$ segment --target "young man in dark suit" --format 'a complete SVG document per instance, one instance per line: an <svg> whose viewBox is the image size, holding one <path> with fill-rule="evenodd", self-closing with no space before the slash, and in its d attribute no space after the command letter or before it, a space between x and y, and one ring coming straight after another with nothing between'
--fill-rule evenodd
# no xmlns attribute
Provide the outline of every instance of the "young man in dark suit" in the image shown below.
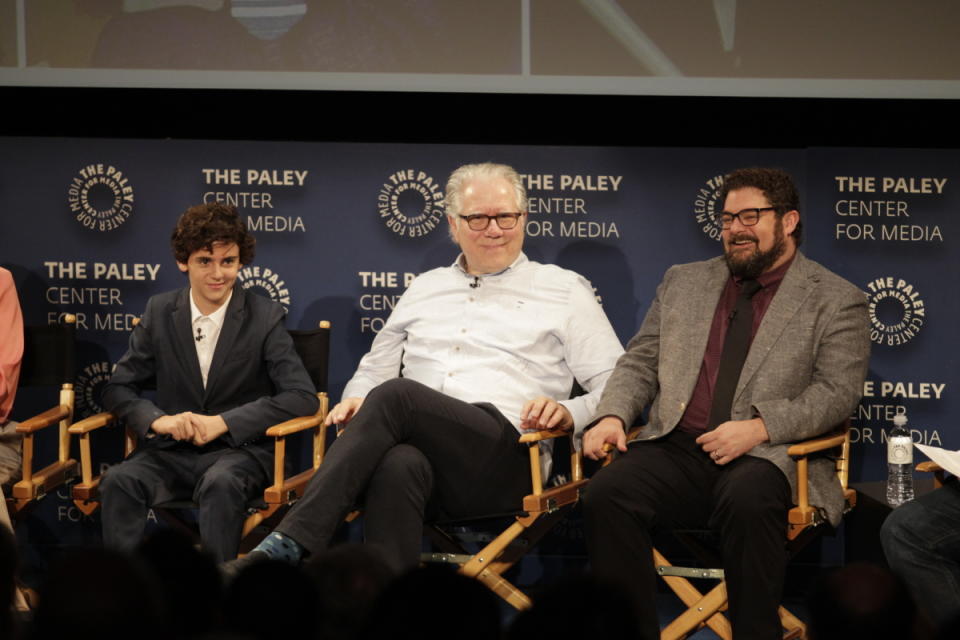
<svg viewBox="0 0 960 640"><path fill-rule="evenodd" d="M262 437L269 426L297 416L313 414L318 407L315 389L283 324L285 313L279 304L234 286L239 270L253 259L255 241L233 208L216 202L192 207L181 216L170 240L178 268L188 276L188 287L153 296L131 337L128 351L119 362L103 396L104 405L137 433L140 443L134 455L106 472L101 487L104 545L112 548L132 549L142 538L148 508L169 500L193 499L198 503L201 544L219 563L237 555L246 503L264 489L273 463L272 446ZM155 380L156 400L141 397L142 390Z"/></svg>

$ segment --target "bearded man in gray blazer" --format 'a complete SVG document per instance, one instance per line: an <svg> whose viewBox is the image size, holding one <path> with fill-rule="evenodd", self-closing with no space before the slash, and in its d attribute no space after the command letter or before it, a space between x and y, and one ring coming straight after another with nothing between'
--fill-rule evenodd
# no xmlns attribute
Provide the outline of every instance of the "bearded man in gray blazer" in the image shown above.
<svg viewBox="0 0 960 640"><path fill-rule="evenodd" d="M719 532L734 635L738 638L773 638L782 636L778 615L786 562L785 543L786 515L796 493L795 465L786 454L789 444L825 433L851 415L861 395L868 364L870 344L866 297L859 289L797 251L802 229L797 191L788 173L772 169L740 169L727 176L719 200L724 256L669 268L638 333L631 341L606 386L594 422L584 437L584 453L595 460L604 456L604 444L614 445L624 455L594 475L583 504L591 568L599 577L622 584L632 592L641 615L643 638L659 638L655 601L656 586L650 531L657 527L709 527ZM823 508L834 525L840 520L843 498L830 461L821 458L810 468L811 502ZM741 368L723 365L733 351L727 329L742 331ZM626 443L625 427L635 424L649 404L648 421L634 442Z"/></svg>

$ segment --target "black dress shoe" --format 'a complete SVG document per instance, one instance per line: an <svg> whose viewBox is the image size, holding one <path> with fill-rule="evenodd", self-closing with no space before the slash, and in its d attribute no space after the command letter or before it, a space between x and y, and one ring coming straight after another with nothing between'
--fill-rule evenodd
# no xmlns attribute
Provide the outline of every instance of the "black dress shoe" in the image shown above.
<svg viewBox="0 0 960 640"><path fill-rule="evenodd" d="M244 556L223 563L218 566L225 585L229 585L241 573L247 568L256 564L271 561L270 555L262 551L254 550Z"/></svg>

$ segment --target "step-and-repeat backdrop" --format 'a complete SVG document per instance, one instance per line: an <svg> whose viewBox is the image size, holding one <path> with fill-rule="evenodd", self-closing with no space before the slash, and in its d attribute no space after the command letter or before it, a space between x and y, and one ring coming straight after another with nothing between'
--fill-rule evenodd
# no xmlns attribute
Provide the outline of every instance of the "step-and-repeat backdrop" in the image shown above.
<svg viewBox="0 0 960 640"><path fill-rule="evenodd" d="M446 176L461 163L492 160L513 165L523 174L529 194L526 251L530 258L577 270L589 279L624 344L640 324L664 270L672 264L708 258L720 253L719 231L712 221L723 174L740 166L779 166L793 173L801 190L805 253L858 285L869 299L873 355L863 398L853 415L853 482L877 481L885 475L885 430L896 412L907 412L915 441L960 449L957 404L958 273L957 216L960 212L960 151L824 149L790 150L625 148L8 138L0 140L0 264L13 271L27 323L50 323L66 312L79 318L78 416L101 411L100 394L149 295L186 284L169 250L169 236L178 215L190 205L218 199L238 206L257 238L257 259L241 271L239 283L283 304L290 328L308 328L325 319L332 322L331 394L335 400L411 278L426 270L451 263L458 252L447 234L442 199ZM99 539L98 518L82 516L63 493L46 498L25 523L32 544L87 544ZM120 459L118 433L104 433L96 442L100 465ZM14 417L26 417L40 402L31 395L18 402ZM52 455L52 439L40 446Z"/></svg>

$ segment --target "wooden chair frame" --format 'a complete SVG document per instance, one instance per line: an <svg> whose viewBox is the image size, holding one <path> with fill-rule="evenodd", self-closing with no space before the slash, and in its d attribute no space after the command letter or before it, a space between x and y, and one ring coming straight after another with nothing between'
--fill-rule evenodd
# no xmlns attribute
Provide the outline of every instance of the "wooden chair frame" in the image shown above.
<svg viewBox="0 0 960 640"><path fill-rule="evenodd" d="M918 471L933 474L933 485L935 489L942 487L946 479L946 471L937 463L929 460L918 463L914 468Z"/></svg>
<svg viewBox="0 0 960 640"><path fill-rule="evenodd" d="M713 568L677 567L672 564L655 548L653 558L657 573L688 608L661 631L661 640L673 640L687 637L706 626L724 640L733 640L732 626L724 614L727 608L727 593L723 569ZM848 486L850 446L849 420L835 432L792 445L788 448L787 453L797 463L797 502L788 512L785 541L790 555L794 555L813 538L818 527L827 523L824 511L809 503L809 461L812 455L839 448L835 461L837 477L840 481L845 501L844 513L856 505L856 492ZM779 612L785 638L807 638L806 624L781 605ZM720 582L704 594L691 583L690 579L711 579ZM628 438L635 434L635 429Z"/></svg>
<svg viewBox="0 0 960 640"><path fill-rule="evenodd" d="M15 430L22 435L22 479L13 485L10 501L11 510L14 517L28 506L42 498L52 490L77 476L77 461L70 457L70 443L68 430L73 418L75 403L75 392L72 382L63 382L59 390L59 405L21 422ZM58 424L58 454L56 460L38 471L34 471L35 459L35 437L41 430ZM66 314L62 320L71 332L75 330L76 316L72 314ZM72 365L73 357L71 353L67 358ZM74 372L70 372L70 381Z"/></svg>
<svg viewBox="0 0 960 640"><path fill-rule="evenodd" d="M531 599L519 588L508 581L503 575L509 569L530 549L576 504L587 481L583 476L581 454L571 446L570 467L570 481L545 489L542 475L539 442L554 438L572 436L572 432L556 431L538 431L521 435L518 441L528 446L530 458L531 480L531 493L522 498L522 512L513 515L513 523L476 553L468 553L460 543L434 525L427 525L427 533L440 549L441 553L424 553L421 559L426 562L441 562L458 565L460 574L475 578L508 603L520 611L533 605ZM517 544L521 538L526 544Z"/></svg>

